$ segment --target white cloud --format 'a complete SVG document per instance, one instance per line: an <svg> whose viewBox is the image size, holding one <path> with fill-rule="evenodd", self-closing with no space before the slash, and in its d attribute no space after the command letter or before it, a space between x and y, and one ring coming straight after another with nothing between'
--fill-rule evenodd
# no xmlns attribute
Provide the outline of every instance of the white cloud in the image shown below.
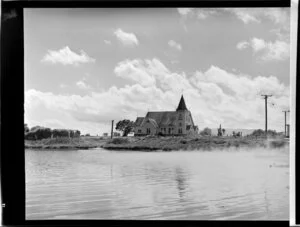
<svg viewBox="0 0 300 227"><path fill-rule="evenodd" d="M108 45L111 45L111 41L109 40L104 40L104 43Z"/></svg>
<svg viewBox="0 0 300 227"><path fill-rule="evenodd" d="M85 80L81 80L81 81L76 82L76 84L80 89L87 90L91 89L92 88L83 81Z"/></svg>
<svg viewBox="0 0 300 227"><path fill-rule="evenodd" d="M190 13L192 13L193 8L177 8L178 11L180 15L185 16L189 14Z"/></svg>
<svg viewBox="0 0 300 227"><path fill-rule="evenodd" d="M289 88L280 82L275 76L262 76L252 77L247 75L230 73L216 66L212 66L205 72L198 71L191 76L187 76L184 72L171 72L158 58L153 59L143 59L125 60L117 65L115 72L118 76L132 80L134 84L121 87L113 86L106 90L90 93L84 96L76 95L64 95L34 90L25 91L25 118L30 119L38 110L45 109L49 116L43 120L39 114L39 120L42 126L47 119L54 119L56 115L62 117L58 119L68 127L84 128L87 132L96 131L101 127L110 128L111 119L117 121L125 117L134 120L138 112L141 117L148 111L175 110L183 90L187 106L191 109L195 123L199 125L200 129L207 127L216 127L221 123L226 128L264 128L264 102L259 95L261 91L273 94L271 100L278 108L269 108L269 125L270 129L282 130L282 115L281 108L289 105Z"/></svg>
<svg viewBox="0 0 300 227"><path fill-rule="evenodd" d="M128 33L123 31L119 28L120 29L117 29L114 33L118 39L119 40L125 45L128 46L138 45L139 43L139 42L135 34L131 33Z"/></svg>
<svg viewBox="0 0 300 227"><path fill-rule="evenodd" d="M253 38L252 37L251 43L252 49L253 47L254 52L257 52L262 50L266 48L266 43L263 39Z"/></svg>
<svg viewBox="0 0 300 227"><path fill-rule="evenodd" d="M217 10L208 8L201 8L203 9L197 8L177 8L178 11L181 16L186 18L189 15L193 16L194 15L199 19L205 19L209 16L217 13Z"/></svg>
<svg viewBox="0 0 300 227"><path fill-rule="evenodd" d="M260 21L257 17L256 19L256 13L252 13L254 12L247 9L235 9L234 12L238 18L244 22L246 24L250 23L248 22L253 22L260 23Z"/></svg>
<svg viewBox="0 0 300 227"><path fill-rule="evenodd" d="M267 10L263 10L263 15L265 16L271 20L276 24L281 24L289 27L290 19L290 9L288 8L271 8Z"/></svg>
<svg viewBox="0 0 300 227"><path fill-rule="evenodd" d="M290 52L290 47L289 43L285 42L286 41L277 40L274 42L268 42L262 39L257 38L253 37L249 42L243 41L237 44L237 48L241 50L250 47L252 48L255 55L260 59L266 61L279 60L285 60L289 58Z"/></svg>
<svg viewBox="0 0 300 227"><path fill-rule="evenodd" d="M78 54L74 52L67 46L63 48L57 51L52 50L48 50L47 54L45 55L41 61L44 62L49 62L54 64L59 63L63 64L64 65L74 65L76 66L80 64L92 62L92 64L96 60L90 57L82 50L81 49L80 54Z"/></svg>
<svg viewBox="0 0 300 227"><path fill-rule="evenodd" d="M138 59L134 59L136 60L126 60L118 63L118 64L114 70L115 74L119 77L132 80L132 81L137 82L143 86L150 86L154 84L155 84L155 80L153 76L147 73L145 66L142 60Z"/></svg>
<svg viewBox="0 0 300 227"><path fill-rule="evenodd" d="M178 43L173 40L169 40L168 45L173 48L178 49L176 50L181 51L182 50L182 46Z"/></svg>
<svg viewBox="0 0 300 227"><path fill-rule="evenodd" d="M286 8L224 8L223 10L234 14L235 16L246 24L251 23L249 22L260 23L263 19L267 19L272 21L276 24L278 24L284 26L289 26L290 9Z"/></svg>
<svg viewBox="0 0 300 227"><path fill-rule="evenodd" d="M242 41L240 42L236 45L237 49L241 50L247 48L249 45L250 44L246 41Z"/></svg>
<svg viewBox="0 0 300 227"><path fill-rule="evenodd" d="M217 13L217 12L216 10L208 9L197 9L196 14L197 12L197 18L200 19L205 19L209 16Z"/></svg>

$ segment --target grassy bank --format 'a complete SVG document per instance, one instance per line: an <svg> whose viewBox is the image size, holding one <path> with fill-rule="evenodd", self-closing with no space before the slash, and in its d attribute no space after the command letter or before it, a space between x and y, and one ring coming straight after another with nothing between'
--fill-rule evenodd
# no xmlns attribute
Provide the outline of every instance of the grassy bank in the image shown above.
<svg viewBox="0 0 300 227"><path fill-rule="evenodd" d="M269 148L279 148L284 146L288 144L283 138L271 139L245 137L238 138L228 137L165 137L159 137L149 136L147 137L118 138L110 140L103 144L103 148L111 150L137 150L152 151L161 150L165 151L182 150L211 150L216 149L239 148L256 148L260 147Z"/></svg>
<svg viewBox="0 0 300 227"><path fill-rule="evenodd" d="M148 151L157 151L161 150L164 151L187 150L211 150L216 149L239 148L255 148L259 147L272 148L279 148L288 144L283 138L271 139L244 137L239 138L227 137L199 137L201 136L193 137L164 137L149 136L145 137L118 137L113 139L100 137L94 137L64 138L59 138L36 140L25 140L25 149L88 149L100 147L110 150L125 150Z"/></svg>
<svg viewBox="0 0 300 227"><path fill-rule="evenodd" d="M99 137L81 137L77 138L55 138L51 139L51 138L47 139L37 140L25 140L25 149L87 149L96 148L101 146L107 141L105 138Z"/></svg>

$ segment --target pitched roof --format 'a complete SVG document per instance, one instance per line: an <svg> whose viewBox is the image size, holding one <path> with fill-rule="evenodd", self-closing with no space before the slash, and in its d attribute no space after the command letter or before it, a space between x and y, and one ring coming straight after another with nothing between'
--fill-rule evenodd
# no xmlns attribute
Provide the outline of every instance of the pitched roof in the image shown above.
<svg viewBox="0 0 300 227"><path fill-rule="evenodd" d="M141 125L144 119L144 117L137 117L136 121L135 121L134 125L137 127Z"/></svg>
<svg viewBox="0 0 300 227"><path fill-rule="evenodd" d="M181 110L187 110L187 109L183 95L182 95L178 106L176 110L176 111Z"/></svg>
<svg viewBox="0 0 300 227"><path fill-rule="evenodd" d="M155 120L157 124L159 127L173 125L176 120L177 116L177 112L175 111L162 111L160 112L149 112L147 113L145 118L149 118Z"/></svg>
<svg viewBox="0 0 300 227"><path fill-rule="evenodd" d="M157 128L158 127L159 127L155 119L149 118L145 118L147 119L146 122L149 121L153 126Z"/></svg>

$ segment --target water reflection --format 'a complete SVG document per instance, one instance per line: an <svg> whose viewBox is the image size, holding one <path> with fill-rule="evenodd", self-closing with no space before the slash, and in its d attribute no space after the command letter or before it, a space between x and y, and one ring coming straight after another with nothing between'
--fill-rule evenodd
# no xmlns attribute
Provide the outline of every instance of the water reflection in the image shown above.
<svg viewBox="0 0 300 227"><path fill-rule="evenodd" d="M259 153L243 152L159 152L152 153L136 152L110 152L102 150L78 151L32 151L28 150L25 154L26 160L26 217L30 219L55 219L59 218L72 219L187 219L195 220L226 219L289 219L289 194L287 188L289 184L288 153L280 152ZM279 168L270 168L271 164Z"/></svg>
<svg viewBox="0 0 300 227"><path fill-rule="evenodd" d="M175 166L175 179L177 184L178 194L181 202L183 202L185 197L186 189L188 187L187 183L187 179L186 178L187 174L185 174L183 169L182 168L177 166L176 168Z"/></svg>

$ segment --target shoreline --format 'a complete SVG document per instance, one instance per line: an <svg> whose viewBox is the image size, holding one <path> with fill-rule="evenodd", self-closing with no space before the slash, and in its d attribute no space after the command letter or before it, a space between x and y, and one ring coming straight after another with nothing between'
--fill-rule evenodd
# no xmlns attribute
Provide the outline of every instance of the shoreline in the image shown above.
<svg viewBox="0 0 300 227"><path fill-rule="evenodd" d="M288 145L289 143L285 138L272 138L268 139L264 138L240 137L241 138L225 137L219 137L215 136L209 137L190 137L186 136L176 137L166 137L148 136L146 137L116 137L112 139L100 137L84 137L69 139L70 138L48 139L33 141L25 140L25 149L42 150L85 150L98 148L102 148L107 150L122 151L130 150L133 151L158 152L158 151L167 152L183 150L189 150L210 151L215 149L219 150L237 148L243 148L247 149L252 148L280 148Z"/></svg>

